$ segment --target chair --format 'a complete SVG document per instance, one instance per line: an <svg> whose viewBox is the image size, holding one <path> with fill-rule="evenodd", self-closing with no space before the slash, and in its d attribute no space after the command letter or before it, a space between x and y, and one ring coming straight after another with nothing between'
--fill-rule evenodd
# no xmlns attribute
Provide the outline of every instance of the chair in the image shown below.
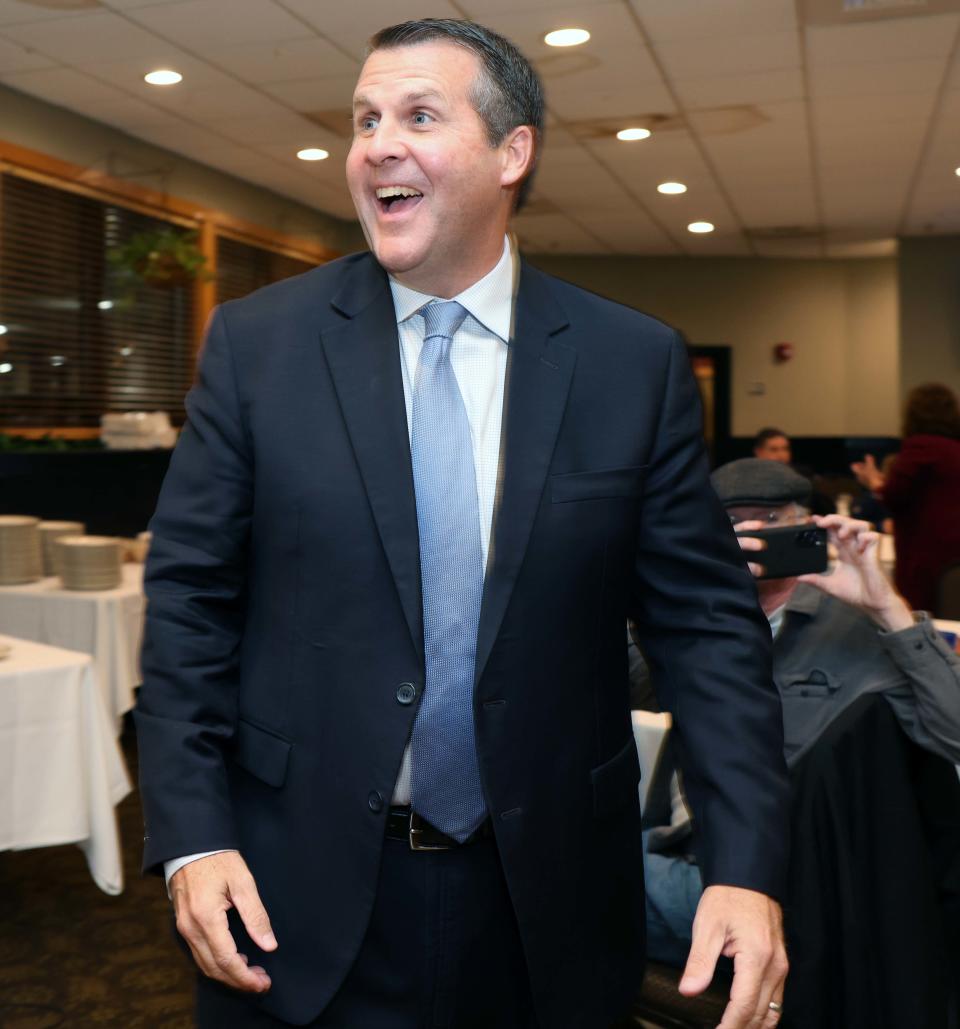
<svg viewBox="0 0 960 1029"><path fill-rule="evenodd" d="M942 573L938 581L936 608L935 614L937 618L952 620L960 620L960 562L947 567Z"/></svg>
<svg viewBox="0 0 960 1029"><path fill-rule="evenodd" d="M631 1020L622 1027L639 1025L641 1021L652 1023L665 1029L716 1029L729 999L730 978L724 970L719 970L711 986L701 995L691 998L680 995L677 989L682 973L681 969L655 962L648 962L640 994L634 1004Z"/></svg>

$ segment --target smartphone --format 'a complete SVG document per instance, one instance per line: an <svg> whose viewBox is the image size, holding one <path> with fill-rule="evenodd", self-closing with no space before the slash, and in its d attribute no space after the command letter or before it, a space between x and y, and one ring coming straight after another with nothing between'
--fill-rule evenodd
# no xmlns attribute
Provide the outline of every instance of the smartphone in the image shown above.
<svg viewBox="0 0 960 1029"><path fill-rule="evenodd" d="M756 530L743 530L736 534L740 536L763 539L766 543L766 549L762 551L744 551L747 561L763 566L763 573L757 578L764 579L788 578L811 573L821 573L826 571L828 563L827 530L809 524L776 527Z"/></svg>

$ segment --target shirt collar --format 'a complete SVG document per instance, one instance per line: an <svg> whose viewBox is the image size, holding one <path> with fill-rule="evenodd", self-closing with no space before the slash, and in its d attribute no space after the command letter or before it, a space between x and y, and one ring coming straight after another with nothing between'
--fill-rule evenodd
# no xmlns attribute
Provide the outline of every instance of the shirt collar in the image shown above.
<svg viewBox="0 0 960 1029"><path fill-rule="evenodd" d="M499 260L491 271L452 299L461 304L475 320L506 343L509 343L513 313L514 279L514 258L509 239L505 236L503 251ZM389 280L398 324L404 322L428 303L439 298L403 286L391 276Z"/></svg>

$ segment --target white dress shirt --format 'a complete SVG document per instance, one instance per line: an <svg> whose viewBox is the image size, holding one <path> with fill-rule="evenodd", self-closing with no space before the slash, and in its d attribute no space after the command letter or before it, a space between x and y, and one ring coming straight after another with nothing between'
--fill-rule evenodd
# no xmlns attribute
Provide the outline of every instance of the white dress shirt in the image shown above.
<svg viewBox="0 0 960 1029"><path fill-rule="evenodd" d="M499 462L503 401L509 342L513 329L516 260L507 237L499 261L489 273L452 299L462 305L469 313L452 338L450 360L465 406L471 432L478 500L483 563L487 567L492 528L499 483ZM390 284L398 325L402 377L409 433L411 429L414 384L425 327L419 312L429 302L440 299L405 287L391 277ZM407 745L391 802L402 806L410 803L410 749ZM194 854L165 862L164 868L167 884L175 872L189 862L221 851Z"/></svg>

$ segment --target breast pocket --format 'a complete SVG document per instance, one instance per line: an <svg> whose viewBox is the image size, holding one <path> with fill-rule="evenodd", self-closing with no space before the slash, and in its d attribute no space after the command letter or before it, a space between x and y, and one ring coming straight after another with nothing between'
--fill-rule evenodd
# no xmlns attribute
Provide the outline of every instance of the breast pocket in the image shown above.
<svg viewBox="0 0 960 1029"><path fill-rule="evenodd" d="M628 499L637 499L642 495L644 477L647 465L556 474L550 477L551 500L554 504L588 500L623 498Z"/></svg>
<svg viewBox="0 0 960 1029"><path fill-rule="evenodd" d="M788 673L780 677L778 684L785 699L798 697L819 698L831 696L841 688L842 682L838 677L829 671L817 668L811 668L805 670Z"/></svg>

